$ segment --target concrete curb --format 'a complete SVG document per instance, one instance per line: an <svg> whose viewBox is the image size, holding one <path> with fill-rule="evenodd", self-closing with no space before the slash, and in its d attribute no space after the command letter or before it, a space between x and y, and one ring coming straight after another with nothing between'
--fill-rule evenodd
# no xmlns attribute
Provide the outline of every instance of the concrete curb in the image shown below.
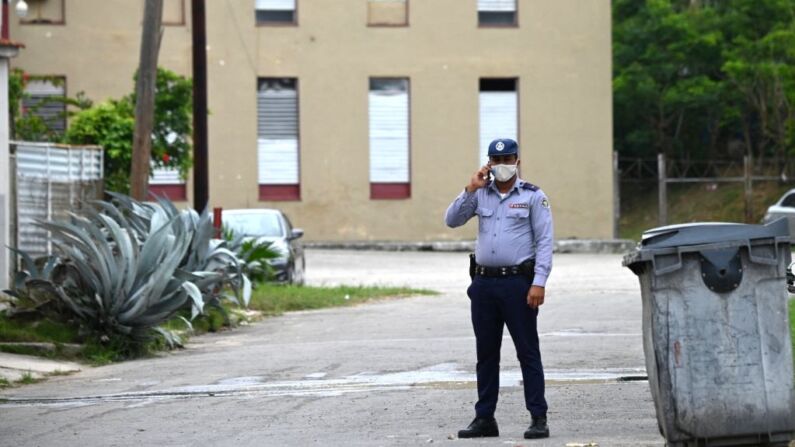
<svg viewBox="0 0 795 447"><path fill-rule="evenodd" d="M304 243L304 247L316 249L370 250L377 251L426 251L449 252L470 252L475 250L475 241L451 241L417 242L371 241L316 241ZM601 240L568 239L555 241L554 253L587 253L610 254L624 254L633 250L636 246L636 242L629 240Z"/></svg>
<svg viewBox="0 0 795 447"><path fill-rule="evenodd" d="M78 364L73 362L50 360L32 356L13 354L0 352L0 376L12 382L20 380L25 374L29 374L34 378L40 378L52 374L56 374L76 372L80 371L82 367Z"/></svg>

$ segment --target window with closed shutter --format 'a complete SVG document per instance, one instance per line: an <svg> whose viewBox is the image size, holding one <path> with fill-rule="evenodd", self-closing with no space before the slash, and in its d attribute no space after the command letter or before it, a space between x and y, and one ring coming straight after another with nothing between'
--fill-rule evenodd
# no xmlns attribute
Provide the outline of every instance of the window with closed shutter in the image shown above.
<svg viewBox="0 0 795 447"><path fill-rule="evenodd" d="M65 97L65 80L62 78L56 81L46 80L33 80L28 82L25 87L26 94L23 98L22 105L25 114L31 114L41 118L50 132L58 135L63 134L66 128L66 105L64 101Z"/></svg>
<svg viewBox="0 0 795 447"><path fill-rule="evenodd" d="M181 26L185 25L185 0L164 0L162 10L162 24L168 26Z"/></svg>
<svg viewBox="0 0 795 447"><path fill-rule="evenodd" d="M408 25L408 0L368 0L368 25L373 26L403 26Z"/></svg>
<svg viewBox="0 0 795 447"><path fill-rule="evenodd" d="M515 26L517 22L516 11L516 0L477 0L479 25L484 26Z"/></svg>
<svg viewBox="0 0 795 447"><path fill-rule="evenodd" d="M297 80L293 78L260 78L257 97L258 122L258 179L260 186L260 196L264 199L298 199L299 171L299 129Z"/></svg>
<svg viewBox="0 0 795 447"><path fill-rule="evenodd" d="M369 130L371 198L401 198L408 197L410 180L409 167L409 80L404 78L375 78L370 80L369 105Z"/></svg>
<svg viewBox="0 0 795 447"><path fill-rule="evenodd" d="M174 168L158 167L153 164L150 167L150 172L151 174L149 182L150 185L169 185L184 184L184 181L181 177L178 169Z"/></svg>
<svg viewBox="0 0 795 447"><path fill-rule="evenodd" d="M479 106L480 138L479 162L484 165L488 160L487 152L489 143L495 139L502 138L507 138L518 140L518 106L517 83L516 79L480 79Z"/></svg>
<svg viewBox="0 0 795 447"><path fill-rule="evenodd" d="M27 0L28 12L25 18L20 19L20 24L25 25L37 24L56 25L61 25L65 24L65 0ZM13 4L18 3L14 0Z"/></svg>
<svg viewBox="0 0 795 447"><path fill-rule="evenodd" d="M256 24L294 24L296 21L296 0L255 0Z"/></svg>
<svg viewBox="0 0 795 447"><path fill-rule="evenodd" d="M173 201L182 201L187 200L187 190L185 182L181 176L178 169L169 167L157 167L153 162L150 166L149 192L158 196L166 197Z"/></svg>

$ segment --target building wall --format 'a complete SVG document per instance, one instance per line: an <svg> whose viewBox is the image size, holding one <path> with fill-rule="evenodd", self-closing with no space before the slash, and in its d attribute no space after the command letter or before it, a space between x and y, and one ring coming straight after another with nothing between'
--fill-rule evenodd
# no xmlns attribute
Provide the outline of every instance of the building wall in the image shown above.
<svg viewBox="0 0 795 447"><path fill-rule="evenodd" d="M366 0L298 0L298 26L255 26L254 0L207 1L210 163L210 205L226 207L278 207L286 211L295 225L304 228L308 240L449 240L474 238L477 226L470 222L464 229L450 230L443 225L443 212L478 167L478 99L480 77L518 77L522 177L541 186L551 199L558 238L610 238L613 230L610 3L603 0L519 0L517 28L478 28L475 0L410 0L409 27L367 27L368 7ZM132 75L137 64L143 2L124 0L66 0L65 25L20 25L12 20L12 36L27 47L13 63L31 73L66 75L68 94L84 91L95 100L124 95L133 90ZM278 202L258 201L256 93L258 77L297 77L299 82L301 201ZM411 113L411 198L398 200L371 200L369 196L368 79L379 77L409 77ZM190 75L190 1L185 1L185 26L166 26L159 64L182 74Z"/></svg>

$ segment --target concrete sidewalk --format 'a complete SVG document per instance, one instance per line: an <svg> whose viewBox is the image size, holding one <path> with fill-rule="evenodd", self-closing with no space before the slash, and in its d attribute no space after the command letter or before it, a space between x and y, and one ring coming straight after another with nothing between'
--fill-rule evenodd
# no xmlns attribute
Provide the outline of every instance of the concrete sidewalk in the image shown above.
<svg viewBox="0 0 795 447"><path fill-rule="evenodd" d="M51 375L72 373L81 371L83 367L77 363L62 361L51 360L38 357L0 352L0 377L10 382L15 382L21 380L25 375L29 375L33 378L42 378Z"/></svg>

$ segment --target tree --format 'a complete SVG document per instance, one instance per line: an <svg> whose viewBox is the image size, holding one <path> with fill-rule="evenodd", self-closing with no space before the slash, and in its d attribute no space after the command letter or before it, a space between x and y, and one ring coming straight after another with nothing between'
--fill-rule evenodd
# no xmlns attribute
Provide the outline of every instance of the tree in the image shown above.
<svg viewBox="0 0 795 447"><path fill-rule="evenodd" d="M795 95L795 2L788 0L732 0L732 8L725 8L723 26L730 43L724 51L725 61L723 69L734 92L732 99L734 110L733 118L742 131L747 153L762 160L767 156L783 157L793 150L793 133L795 126L792 106Z"/></svg>
<svg viewBox="0 0 795 447"><path fill-rule="evenodd" d="M161 28L163 0L145 0L144 15L138 75L136 80L135 127L133 136L132 163L130 175L131 179L131 196L138 200L145 200L148 188L148 179L150 172L151 148L151 135L154 118L154 98L156 86L157 68L157 62L162 32Z"/></svg>
<svg viewBox="0 0 795 447"><path fill-rule="evenodd" d="M623 153L643 156L661 152L680 155L690 152L692 138L704 129L716 129L721 92L720 75L721 34L713 29L716 18L712 10L691 7L689 3L678 6L669 0L618 0L613 3L614 25L614 94L617 149Z"/></svg>
<svg viewBox="0 0 795 447"><path fill-rule="evenodd" d="M132 159L132 144L135 121L134 114L135 95L131 94L119 100L110 100L79 113L72 119L65 136L66 142L73 144L94 144L102 146L105 150L104 162L106 189L127 194L130 188L130 180L129 176ZM184 178L192 164L191 155L192 148L189 139L192 132L191 120L192 102L192 85L191 81L168 70L158 68L155 99L154 127L152 134L152 165L159 167L177 168Z"/></svg>
<svg viewBox="0 0 795 447"><path fill-rule="evenodd" d="M776 155L780 157L794 150L795 124L792 107L795 91L795 55L794 0L614 0L613 6L615 136L616 148L624 155L649 156L660 152L679 157L708 159L736 155L730 148L738 146L747 154L760 158Z"/></svg>

